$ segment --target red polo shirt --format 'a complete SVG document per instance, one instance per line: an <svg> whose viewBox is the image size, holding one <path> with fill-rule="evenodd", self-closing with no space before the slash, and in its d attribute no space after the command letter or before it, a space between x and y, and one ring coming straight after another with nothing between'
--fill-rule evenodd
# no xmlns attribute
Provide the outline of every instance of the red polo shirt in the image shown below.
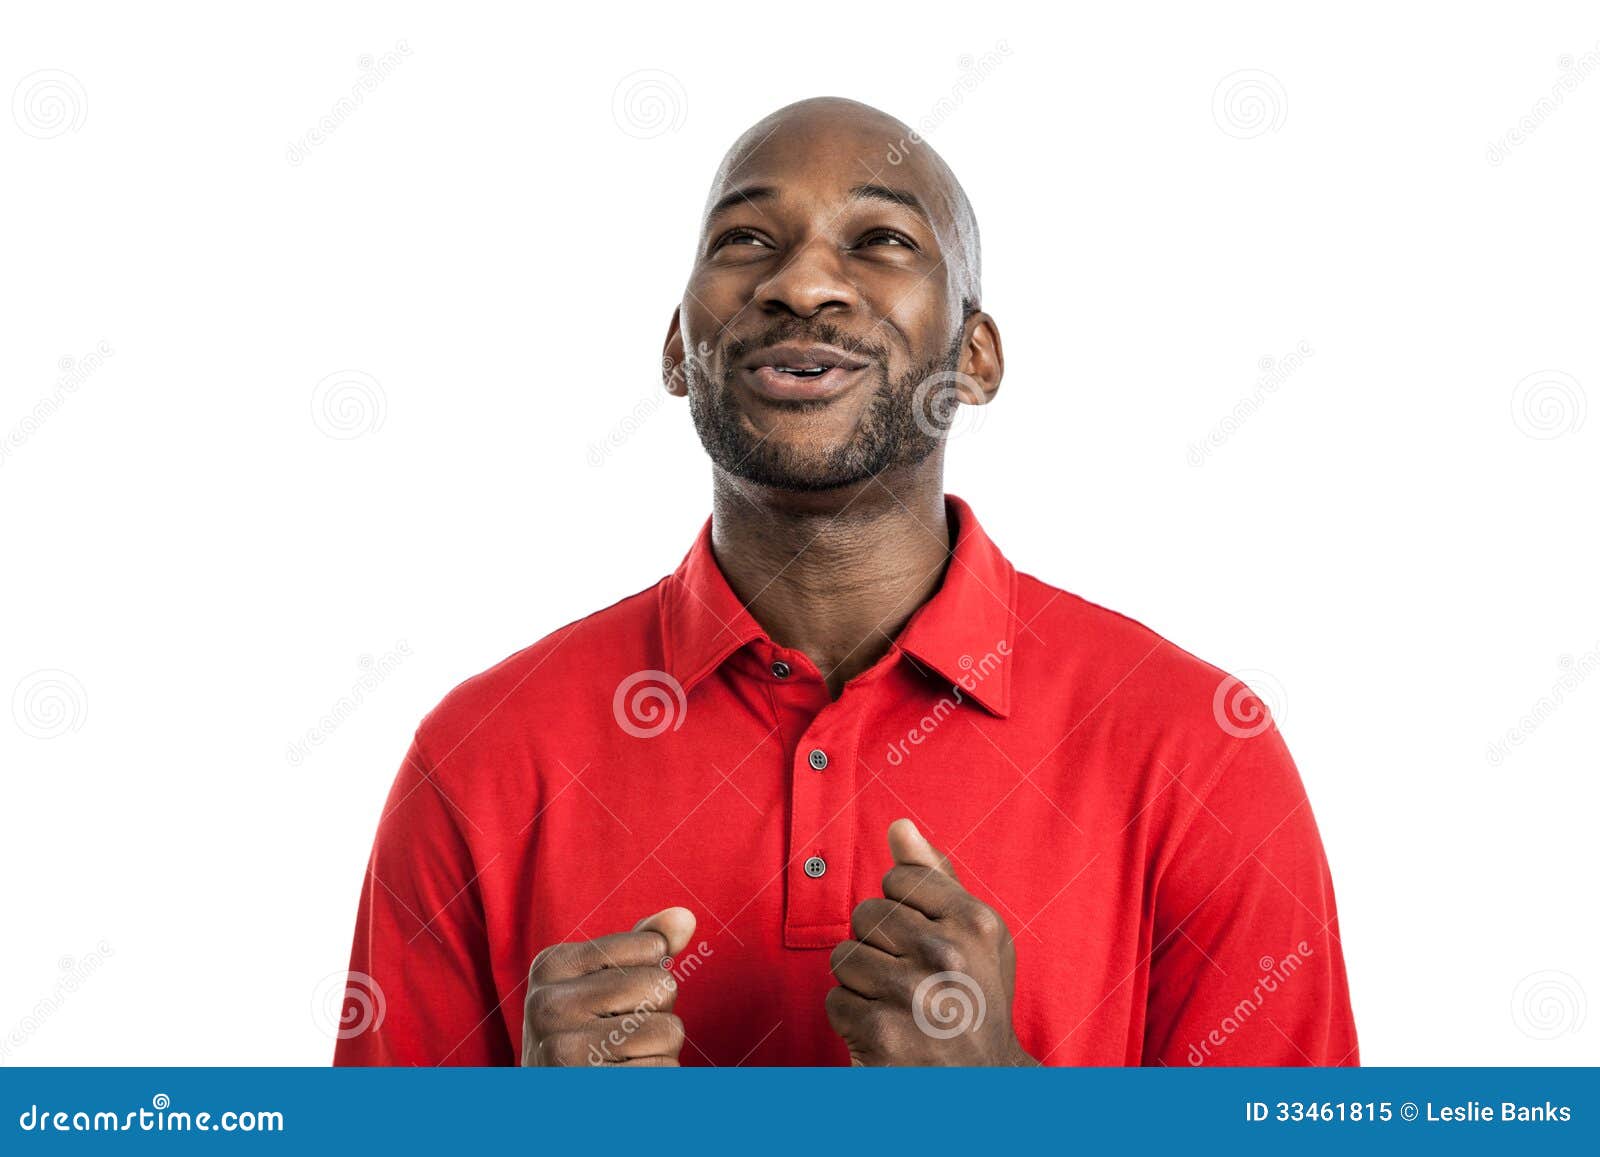
<svg viewBox="0 0 1600 1157"><path fill-rule="evenodd" d="M1007 921L1017 946L1014 1028L1024 1048L1047 1064L1355 1064L1357 1052L1331 881L1307 796L1277 727L1247 688L1136 622L1016 571L987 537L964 502L948 498L957 543L941 586L878 661L832 699L808 656L774 643L735 597L712 554L709 522L677 571L655 586L557 631L456 688L422 721L384 809L359 906L346 1025L334 1059L341 1064L512 1064L519 1060L526 971L541 947L627 929L658 909L683 904L699 917L694 941L677 963L684 1064L847 1064L824 1010L830 948L850 935L851 908L882 891L889 822L906 815L950 858L961 881Z"/></svg>

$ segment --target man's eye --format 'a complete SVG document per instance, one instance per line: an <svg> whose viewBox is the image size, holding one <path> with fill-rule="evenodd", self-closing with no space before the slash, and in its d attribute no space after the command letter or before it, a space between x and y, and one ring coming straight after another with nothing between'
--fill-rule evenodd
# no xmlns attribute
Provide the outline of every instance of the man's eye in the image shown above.
<svg viewBox="0 0 1600 1157"><path fill-rule="evenodd" d="M722 236L713 246L714 250L730 245L764 246L766 242L758 235L747 230L740 230L736 229Z"/></svg>
<svg viewBox="0 0 1600 1157"><path fill-rule="evenodd" d="M866 246L881 244L911 248L916 248L910 239L901 234L891 231L881 230L870 233L863 238L860 244Z"/></svg>

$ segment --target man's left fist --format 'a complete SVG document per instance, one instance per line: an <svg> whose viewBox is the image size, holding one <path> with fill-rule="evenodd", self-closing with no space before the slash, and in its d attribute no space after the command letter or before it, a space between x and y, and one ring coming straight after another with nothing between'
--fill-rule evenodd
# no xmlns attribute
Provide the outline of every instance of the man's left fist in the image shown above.
<svg viewBox="0 0 1600 1157"><path fill-rule="evenodd" d="M947 858L929 844L909 819L899 819L888 827L888 842L895 864L883 880L884 899L866 899L852 911L852 939L840 943L831 955L830 966L840 985L827 993L826 1008L832 1028L846 1041L853 1065L1015 1065L1036 1063L1022 1048L1012 1030L1011 1009L1015 977L1015 950L1010 932L997 912L968 893L955 878Z"/></svg>

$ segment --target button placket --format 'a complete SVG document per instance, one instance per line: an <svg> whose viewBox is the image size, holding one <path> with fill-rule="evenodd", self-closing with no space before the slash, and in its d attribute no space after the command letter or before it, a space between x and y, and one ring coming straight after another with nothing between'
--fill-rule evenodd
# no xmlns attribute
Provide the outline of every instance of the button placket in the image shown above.
<svg viewBox="0 0 1600 1157"><path fill-rule="evenodd" d="M791 814L789 883L785 900L785 946L801 948L830 947L848 935L857 785L854 758L867 699L858 692L824 704L796 742L790 763Z"/></svg>

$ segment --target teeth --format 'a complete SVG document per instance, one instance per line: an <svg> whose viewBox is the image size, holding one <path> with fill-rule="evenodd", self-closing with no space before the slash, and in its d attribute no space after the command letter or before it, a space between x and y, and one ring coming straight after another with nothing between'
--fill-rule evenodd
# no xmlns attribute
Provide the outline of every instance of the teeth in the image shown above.
<svg viewBox="0 0 1600 1157"><path fill-rule="evenodd" d="M794 367L780 366L775 368L783 372L799 376L817 376L826 372L829 367L820 367L798 368Z"/></svg>

